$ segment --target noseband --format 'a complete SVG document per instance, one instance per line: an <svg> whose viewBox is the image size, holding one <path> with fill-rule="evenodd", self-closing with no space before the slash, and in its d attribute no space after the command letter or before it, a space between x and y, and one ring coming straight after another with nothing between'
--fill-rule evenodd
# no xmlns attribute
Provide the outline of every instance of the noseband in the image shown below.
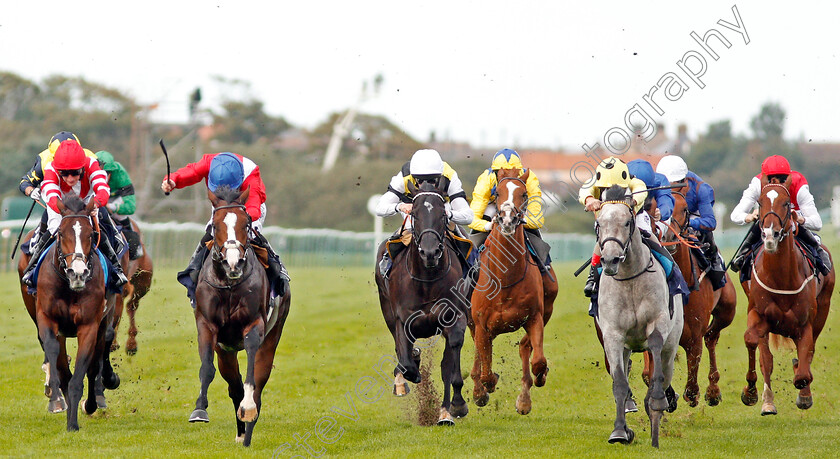
<svg viewBox="0 0 840 459"><path fill-rule="evenodd" d="M789 207L784 219L772 209L772 204L771 209L766 213L762 215L759 224L761 228L764 228L764 222L767 217L774 216L780 221L781 227L781 234L779 240L780 243L791 231L791 229L787 227L790 220L791 212ZM763 187L761 192L761 196L765 195L764 189L771 187L777 187L783 189L789 200L790 200L790 192L784 185L773 183L772 184L768 184Z"/></svg>
<svg viewBox="0 0 840 459"><path fill-rule="evenodd" d="M630 227L630 231L626 242L622 241L615 237L609 237L602 240L598 237L598 244L602 252L606 243L611 241L616 243L622 248L622 254L619 258L621 263L625 260L632 241L632 236L636 228L635 217L635 213L632 207L625 201L604 201L601 205L610 204L621 204L627 207L631 214ZM597 235L599 226L596 226L596 237Z"/></svg>

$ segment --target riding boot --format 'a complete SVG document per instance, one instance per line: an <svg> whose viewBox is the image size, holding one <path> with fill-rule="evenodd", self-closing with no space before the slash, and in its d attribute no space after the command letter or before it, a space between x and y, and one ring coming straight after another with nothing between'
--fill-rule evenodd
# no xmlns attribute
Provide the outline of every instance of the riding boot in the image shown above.
<svg viewBox="0 0 840 459"><path fill-rule="evenodd" d="M738 272L742 269L747 258L751 252L753 245L759 242L761 237L757 225L753 225L750 229L738 252L732 260L731 265L731 270L734 272Z"/></svg>
<svg viewBox="0 0 840 459"><path fill-rule="evenodd" d="M267 258L268 266L266 270L269 280L275 291L276 296L281 297L285 294L290 277L278 254L274 251L269 242L261 233L254 231L255 235L255 242L261 247L267 250Z"/></svg>
<svg viewBox="0 0 840 459"><path fill-rule="evenodd" d="M141 243L139 234L133 230L129 217L127 217L120 219L115 215L111 218L119 228L129 247L129 260L135 260L143 256L143 248Z"/></svg>
<svg viewBox="0 0 840 459"><path fill-rule="evenodd" d="M594 296L598 289L600 278L597 266L591 265L589 275L586 283L584 289L584 293L585 297L591 298Z"/></svg>
<svg viewBox="0 0 840 459"><path fill-rule="evenodd" d="M40 235L34 247L30 248L30 259L22 275L22 282L26 285L32 288L36 288L33 281L32 276L34 269L37 264L40 257L44 250L55 240L55 236L45 233Z"/></svg>
<svg viewBox="0 0 840 459"><path fill-rule="evenodd" d="M815 234L803 226L799 226L798 239L810 247L814 253L818 254L823 265L821 271L822 275L827 275L831 270L832 265L830 257L828 253L822 246Z"/></svg>
<svg viewBox="0 0 840 459"><path fill-rule="evenodd" d="M115 287L121 287L126 284L128 280L124 273L118 257L108 238L104 235L100 238L99 249L112 265L116 276L114 283Z"/></svg>
<svg viewBox="0 0 840 459"><path fill-rule="evenodd" d="M387 249L383 254L380 260L378 267L381 274L383 278L388 279L389 272L392 266L392 261L389 255Z"/></svg>
<svg viewBox="0 0 840 459"><path fill-rule="evenodd" d="M207 230L198 244L185 270L178 273L176 277L179 282L187 288L187 295L190 300L192 307L195 308L195 291L197 284L199 274L203 264L210 251L205 244L213 238L210 232L210 227L208 226Z"/></svg>

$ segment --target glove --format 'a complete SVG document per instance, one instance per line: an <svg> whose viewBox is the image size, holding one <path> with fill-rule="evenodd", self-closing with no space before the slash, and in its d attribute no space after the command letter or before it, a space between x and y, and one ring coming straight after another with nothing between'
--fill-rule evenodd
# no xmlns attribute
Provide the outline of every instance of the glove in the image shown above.
<svg viewBox="0 0 840 459"><path fill-rule="evenodd" d="M115 202L109 202L106 206L107 209L112 212L116 212L117 206Z"/></svg>
<svg viewBox="0 0 840 459"><path fill-rule="evenodd" d="M99 207L103 207L107 205L109 200L110 194L109 192L103 189L102 189L97 192L95 196L95 200L97 204Z"/></svg>
<svg viewBox="0 0 840 459"><path fill-rule="evenodd" d="M445 203L445 214L447 218L447 219L451 219L453 215L452 208L450 203Z"/></svg>
<svg viewBox="0 0 840 459"><path fill-rule="evenodd" d="M487 222L484 228L486 232L490 232L492 228L493 223L491 222Z"/></svg>
<svg viewBox="0 0 840 459"><path fill-rule="evenodd" d="M41 196L40 192L38 188L34 188L31 192L29 196L32 199L36 201L39 201Z"/></svg>

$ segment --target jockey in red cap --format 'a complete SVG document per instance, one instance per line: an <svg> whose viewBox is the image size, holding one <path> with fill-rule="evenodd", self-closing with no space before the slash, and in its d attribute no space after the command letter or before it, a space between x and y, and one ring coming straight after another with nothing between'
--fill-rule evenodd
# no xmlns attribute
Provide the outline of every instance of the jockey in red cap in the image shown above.
<svg viewBox="0 0 840 459"><path fill-rule="evenodd" d="M761 173L753 177L748 187L743 192L741 200L731 213L731 220L740 225L752 222L758 218L758 212L757 203L761 193L761 180L763 176L770 178L778 177L780 183L789 182L792 208L795 212L797 222L800 226L796 237L808 246L822 263L817 263L824 276L831 270L831 263L829 255L821 246L820 240L812 231L819 231L822 227L822 220L816 208L813 196L810 192L807 181L803 175L797 171L792 170L788 161L784 156L774 155L765 159L761 167ZM753 246L760 242L760 228L756 225L751 228L740 250L732 262L732 270L737 271L742 269L753 250Z"/></svg>

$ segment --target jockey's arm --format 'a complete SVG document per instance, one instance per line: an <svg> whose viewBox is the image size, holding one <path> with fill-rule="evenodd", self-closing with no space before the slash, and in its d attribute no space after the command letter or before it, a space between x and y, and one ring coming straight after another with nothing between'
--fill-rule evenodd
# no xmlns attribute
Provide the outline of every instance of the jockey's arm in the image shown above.
<svg viewBox="0 0 840 459"><path fill-rule="evenodd" d="M660 212L660 220L665 221L669 220L673 212L675 201L670 189L663 189L653 192L656 200L657 206ZM663 175L656 183L657 187L667 186L671 184Z"/></svg>
<svg viewBox="0 0 840 459"><path fill-rule="evenodd" d="M714 192L710 185L703 183L698 188L697 193L699 217L692 218L689 223L690 228L700 231L713 231L716 227L716 219L713 208L714 198Z"/></svg>
<svg viewBox="0 0 840 459"><path fill-rule="evenodd" d="M187 165L170 174L169 178L175 183L175 188L180 189L195 184L204 179L208 176L210 164L214 155L212 154L206 154L199 162L187 164ZM163 180L167 180L165 176Z"/></svg>
<svg viewBox="0 0 840 459"><path fill-rule="evenodd" d="M470 225L474 219L472 210L466 200L466 195L463 189L462 184L458 176L457 172L453 171L448 188L446 193L450 200L451 214L449 217L455 223L461 225Z"/></svg>
<svg viewBox="0 0 840 459"><path fill-rule="evenodd" d="M532 169L526 183L528 202L525 216L526 228L533 229L538 229L543 227L545 220L545 209L541 191L539 181Z"/></svg>
<svg viewBox="0 0 840 459"><path fill-rule="evenodd" d="M796 213L805 219L803 226L808 229L814 231L819 231L822 227L822 221L814 201L813 195L810 192L809 187L806 183L799 190L796 197L799 209Z"/></svg>
<svg viewBox="0 0 840 459"><path fill-rule="evenodd" d="M25 175L21 177L19 188L21 192L27 196L31 193L31 190L38 188L41 184L44 178L44 172L42 166L42 160L40 155L36 158L36 162L30 170Z"/></svg>
<svg viewBox="0 0 840 459"><path fill-rule="evenodd" d="M635 205L634 210L637 214L644 206L645 201L647 197L647 185L641 180L637 178L630 179L630 184L629 188L633 198Z"/></svg>
<svg viewBox="0 0 840 459"><path fill-rule="evenodd" d="M405 193L405 187L402 172L399 172L390 180L388 189L380 198L376 208L376 215L380 217L388 217L394 215L398 212L397 206L402 203L401 194Z"/></svg>
<svg viewBox="0 0 840 459"><path fill-rule="evenodd" d="M492 172L484 171L479 177L473 190L472 199L470 206L473 218L469 226L473 230L486 233L487 221L483 219L484 213L490 201L492 188L495 184L495 176Z"/></svg>
<svg viewBox="0 0 840 459"><path fill-rule="evenodd" d="M751 214L758 201L761 187L759 178L753 177L748 186L743 192L741 200L733 209L730 215L731 221L739 225L743 225L747 223L746 219L749 214Z"/></svg>

